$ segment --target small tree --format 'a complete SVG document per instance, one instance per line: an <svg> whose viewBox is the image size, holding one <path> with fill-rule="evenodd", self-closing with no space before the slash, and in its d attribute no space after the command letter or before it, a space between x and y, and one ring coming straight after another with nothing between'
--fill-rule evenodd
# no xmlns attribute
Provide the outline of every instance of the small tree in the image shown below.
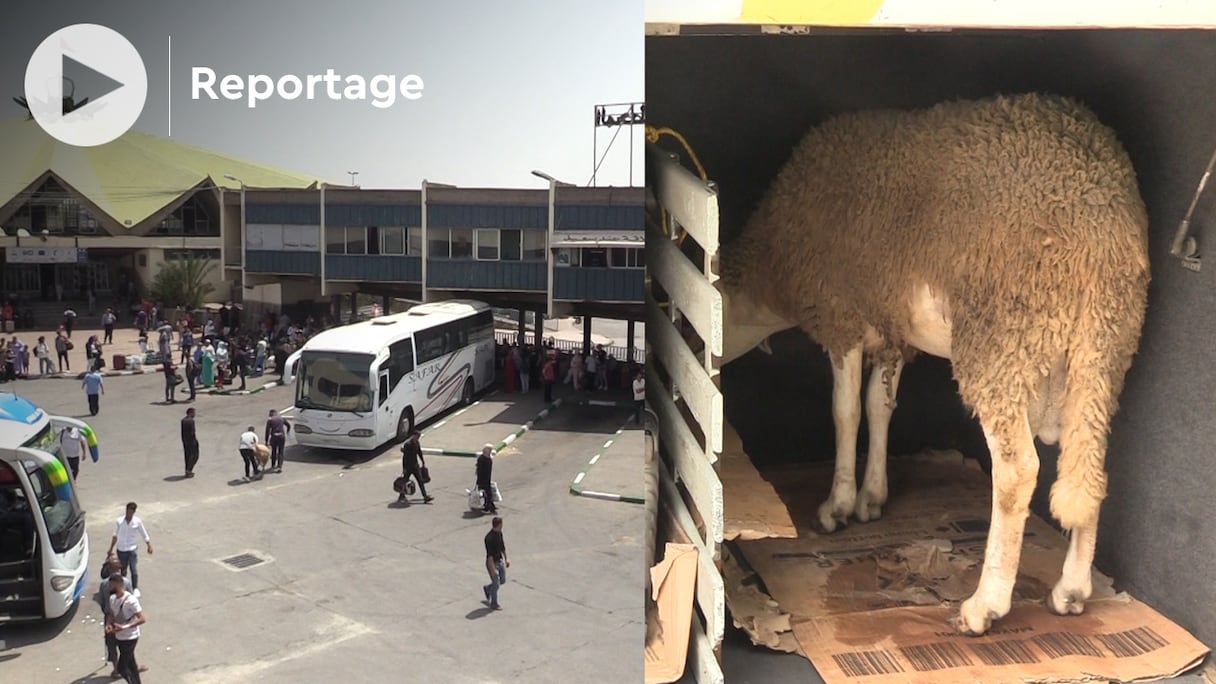
<svg viewBox="0 0 1216 684"><path fill-rule="evenodd" d="M154 277L149 290L153 298L168 307L181 306L188 309L200 308L214 287L208 280L215 266L213 260L188 255L180 259L164 262Z"/></svg>

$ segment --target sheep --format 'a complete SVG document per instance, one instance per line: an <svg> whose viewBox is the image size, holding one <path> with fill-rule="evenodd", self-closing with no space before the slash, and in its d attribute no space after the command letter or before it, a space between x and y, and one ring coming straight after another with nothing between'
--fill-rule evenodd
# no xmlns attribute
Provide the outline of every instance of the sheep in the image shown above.
<svg viewBox="0 0 1216 684"><path fill-rule="evenodd" d="M804 135L735 242L722 249L719 288L724 300L724 364L761 345L775 332L798 327L825 350L832 363L836 460L831 495L818 510L818 524L829 533L854 516L861 522L877 519L887 498L886 437L901 369L919 352L950 359L962 399L981 424L992 458L993 502L984 563L978 586L951 621L963 634L981 635L1009 612L1024 528L1039 466L1034 439L1061 446L1058 477L1051 489L1050 510L1071 537L1061 576L1046 602L1056 615L1081 614L1089 597L1100 505L1106 494L1105 454L1111 419L1142 330L1150 278L1146 211L1128 155L1109 128L1079 102L1061 96L1031 93L943 103L915 111L878 110L834 116ZM864 480L858 493L854 472L864 363L874 364L866 405L872 435Z"/></svg>

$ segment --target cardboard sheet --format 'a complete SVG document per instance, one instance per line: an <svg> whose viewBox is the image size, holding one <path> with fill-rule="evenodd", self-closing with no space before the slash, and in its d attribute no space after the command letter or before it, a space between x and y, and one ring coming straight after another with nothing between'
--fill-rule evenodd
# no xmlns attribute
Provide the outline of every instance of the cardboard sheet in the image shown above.
<svg viewBox="0 0 1216 684"><path fill-rule="evenodd" d="M725 540L797 536L797 530L786 507L778 497L774 489L753 465L743 448L742 440L732 426L725 424L723 438L723 450L719 463L719 477L723 485L724 508L724 536Z"/></svg>
<svg viewBox="0 0 1216 684"><path fill-rule="evenodd" d="M666 546L663 559L650 570L652 581L654 599L657 603L661 629L656 631L654 640L646 644L644 663L644 677L646 684L665 684L679 680L683 675L688 652L697 570L697 550L693 545L668 542Z"/></svg>
<svg viewBox="0 0 1216 684"><path fill-rule="evenodd" d="M937 452L890 459L890 499L880 520L864 524L854 521L833 535L817 535L810 527L819 504L827 497L832 477L832 463L764 471L764 488L771 489L796 526L799 537L740 540L733 543L784 613L788 613L802 649L829 684L860 682L883 684L899 682L1054 682L1153 679L1186 671L1209 651L1204 645L1146 605L1113 591L1110 579L1094 571L1094 593L1083 616L1056 617L1042 603L1059 577L1068 541L1049 524L1033 515L1028 519L1011 615L996 623L990 635L977 639L956 635L947 621L977 586L987 536L991 496L991 481L979 467L956 452Z"/></svg>
<svg viewBox="0 0 1216 684"><path fill-rule="evenodd" d="M759 577L753 572L743 567L727 548L722 549L721 566L724 582L726 601L732 617L733 624L749 635L753 644L784 652L801 653L801 649L792 630L791 616L780 609L776 601L761 590Z"/></svg>

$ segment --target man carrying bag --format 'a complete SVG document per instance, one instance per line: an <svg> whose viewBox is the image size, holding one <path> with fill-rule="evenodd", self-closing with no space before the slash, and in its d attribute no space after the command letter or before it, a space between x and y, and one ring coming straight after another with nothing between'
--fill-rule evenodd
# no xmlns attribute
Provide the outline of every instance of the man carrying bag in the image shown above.
<svg viewBox="0 0 1216 684"><path fill-rule="evenodd" d="M399 492L398 503L406 503L406 492L411 476L417 481L419 490L423 496L424 503L430 503L434 498L426 493L425 485L430 479L419 441L420 433L415 429L409 436L402 447L403 482Z"/></svg>

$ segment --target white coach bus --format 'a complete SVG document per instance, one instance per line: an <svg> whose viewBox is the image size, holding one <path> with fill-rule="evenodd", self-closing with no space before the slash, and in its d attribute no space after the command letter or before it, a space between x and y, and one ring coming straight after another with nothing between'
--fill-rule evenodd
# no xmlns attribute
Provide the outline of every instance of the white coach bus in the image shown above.
<svg viewBox="0 0 1216 684"><path fill-rule="evenodd" d="M288 368L295 364L296 389L294 430L298 444L352 450L372 450L389 441L403 439L416 426L460 402L471 403L475 394L490 386L495 376L494 316L488 304L471 300L451 300L414 306L408 311L324 331L311 338L288 362Z"/></svg>
<svg viewBox="0 0 1216 684"><path fill-rule="evenodd" d="M87 585L86 570L89 554L85 517L65 462L60 460L59 431L68 426L78 427L86 435L91 450L96 448L96 440L87 424L71 418L50 415L25 398L10 392L0 392L0 624L53 619L63 616L81 596Z"/></svg>

